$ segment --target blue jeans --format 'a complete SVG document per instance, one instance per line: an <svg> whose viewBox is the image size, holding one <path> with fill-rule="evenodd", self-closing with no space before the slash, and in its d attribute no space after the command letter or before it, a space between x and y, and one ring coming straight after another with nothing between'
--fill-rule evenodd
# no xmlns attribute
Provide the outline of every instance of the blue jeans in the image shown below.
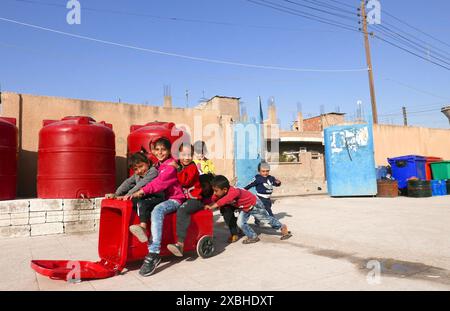
<svg viewBox="0 0 450 311"><path fill-rule="evenodd" d="M248 220L252 215L258 222L268 223L272 228L277 230L282 228L282 223L272 216L270 216L264 205L258 197L256 203L251 210L247 212L241 211L238 217L237 223L238 227L242 230L247 237L256 239L257 235L254 231L248 224Z"/></svg>
<svg viewBox="0 0 450 311"><path fill-rule="evenodd" d="M159 254L161 245L164 216L169 213L176 211L180 205L179 201L171 200L166 201L156 205L151 214L151 231L152 241L148 247L150 253L154 253Z"/></svg>

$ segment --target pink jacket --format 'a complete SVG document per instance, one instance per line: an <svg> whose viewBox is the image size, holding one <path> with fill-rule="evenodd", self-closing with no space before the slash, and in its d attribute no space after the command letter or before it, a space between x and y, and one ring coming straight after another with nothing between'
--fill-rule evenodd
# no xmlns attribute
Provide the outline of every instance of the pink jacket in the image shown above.
<svg viewBox="0 0 450 311"><path fill-rule="evenodd" d="M176 168L170 165L172 163L176 161L172 158L170 158L161 163L157 163L158 172L158 176L149 183L142 188L142 189L146 195L152 194L164 191L166 200L172 199L178 201L181 205L185 200L185 196L182 188L178 180Z"/></svg>

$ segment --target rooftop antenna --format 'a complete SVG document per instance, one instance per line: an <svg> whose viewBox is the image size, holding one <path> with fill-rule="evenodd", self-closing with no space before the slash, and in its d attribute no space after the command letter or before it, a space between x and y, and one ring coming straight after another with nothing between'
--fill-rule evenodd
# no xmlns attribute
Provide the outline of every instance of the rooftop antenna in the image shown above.
<svg viewBox="0 0 450 311"><path fill-rule="evenodd" d="M171 89L170 85L164 85L164 96L171 96Z"/></svg>
<svg viewBox="0 0 450 311"><path fill-rule="evenodd" d="M299 100L297 103L297 112L302 112L302 104Z"/></svg>
<svg viewBox="0 0 450 311"><path fill-rule="evenodd" d="M324 105L320 105L320 114L323 115L325 114L325 106Z"/></svg>
<svg viewBox="0 0 450 311"><path fill-rule="evenodd" d="M185 93L186 104L186 108L190 107L189 106L189 90L186 90Z"/></svg>

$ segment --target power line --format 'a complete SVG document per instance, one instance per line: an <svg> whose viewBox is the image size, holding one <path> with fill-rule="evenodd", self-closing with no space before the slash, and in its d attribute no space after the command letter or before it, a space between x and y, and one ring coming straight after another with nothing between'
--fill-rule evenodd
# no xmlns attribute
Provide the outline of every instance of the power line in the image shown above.
<svg viewBox="0 0 450 311"><path fill-rule="evenodd" d="M437 98L450 101L450 97L445 97L435 94L431 92L420 89L416 87L412 86L400 81L390 78L388 78L384 77L384 80L391 81L410 89L414 90L417 92L431 96Z"/></svg>
<svg viewBox="0 0 450 311"><path fill-rule="evenodd" d="M374 37L386 43L391 45L408 53L413 55L426 61L434 64L445 69L450 71L450 67L448 67L446 66L431 60L424 57L418 54L407 49L396 44L377 35L374 35Z"/></svg>
<svg viewBox="0 0 450 311"><path fill-rule="evenodd" d="M304 4L299 3L291 0L282 0L285 2L293 4L297 6L303 7L308 9L320 12L330 15L334 16L348 20L354 21L347 16L341 14L337 14L324 9L316 8L312 6ZM356 13L354 13L355 17L357 16Z"/></svg>
<svg viewBox="0 0 450 311"><path fill-rule="evenodd" d="M397 42L401 42L405 45L407 45L413 49L419 52L422 52L430 57L431 57L449 65L450 57L448 56L443 55L437 52L435 52L425 46L422 45L407 38L396 32L390 30L382 25L378 25L382 28L377 30L381 31L380 32L387 36L388 36L393 39ZM435 54L440 56L441 57L437 57L431 54L432 51Z"/></svg>
<svg viewBox="0 0 450 311"><path fill-rule="evenodd" d="M359 33L360 31L350 25L326 18L321 17L316 15L301 11L297 10L287 7L272 3L273 2L262 0L245 0L257 5L266 7L271 8L275 10L293 15L316 21L350 31L357 32Z"/></svg>
<svg viewBox="0 0 450 311"><path fill-rule="evenodd" d="M111 41L103 40L81 35L78 35L53 29L39 26L14 20L0 17L0 20L32 28L46 31L75 38L86 40L109 45L115 46L161 55L174 57L196 61L211 63L244 67L251 68L273 70L300 72L356 72L367 71L367 68L359 69L310 69L287 67L274 66L260 65L229 61L200 57L192 56L169 52L139 47L115 42Z"/></svg>
<svg viewBox="0 0 450 311"><path fill-rule="evenodd" d="M101 9L83 6L82 9L86 11L101 13L121 15L138 17L150 19L153 19L171 22L196 23L230 27L242 27L246 28L267 29L283 31L289 31L298 32L303 30L312 31L329 32L333 32L333 30L314 29L308 28L298 28L294 29L292 28L269 26L265 25L243 24L233 23L229 22L208 20L194 19L185 18L173 16L163 16L132 12L103 9ZM34 0L9 0L12 1L24 3L42 5L49 6L66 9L65 5L58 4L54 3L33 1Z"/></svg>
<svg viewBox="0 0 450 311"><path fill-rule="evenodd" d="M332 0L327 0L338 4L341 4L339 5L344 6L355 9L355 7L346 3L340 2L342 1Z"/></svg>
<svg viewBox="0 0 450 311"><path fill-rule="evenodd" d="M442 44L448 46L446 47L450 47L450 44L443 41L439 39L434 36L429 34L414 26L413 26L397 17L387 11L383 9L383 13L389 16L403 24L409 27L426 36L435 40L436 41L441 43Z"/></svg>
<svg viewBox="0 0 450 311"><path fill-rule="evenodd" d="M429 49L432 48L442 53L446 54L450 54L449 51L444 50L441 48L437 47L434 45L410 33L405 31L399 27L398 27L395 25L385 21L384 19L383 21L383 25L385 25L389 26L394 29L395 29L400 32L409 37L426 45Z"/></svg>
<svg viewBox="0 0 450 311"><path fill-rule="evenodd" d="M355 7L355 9L351 11L347 9L340 8L334 5L317 0L299 0L301 1L313 4L317 6L319 6L332 9L337 11L351 15L355 15L356 9Z"/></svg>
<svg viewBox="0 0 450 311"><path fill-rule="evenodd" d="M438 108L434 108L432 109L417 111L408 112L408 115L413 114L420 114L430 112L440 112L440 108L438 111ZM403 115L403 112L401 113L383 114L379 116L385 117L388 116L394 116Z"/></svg>

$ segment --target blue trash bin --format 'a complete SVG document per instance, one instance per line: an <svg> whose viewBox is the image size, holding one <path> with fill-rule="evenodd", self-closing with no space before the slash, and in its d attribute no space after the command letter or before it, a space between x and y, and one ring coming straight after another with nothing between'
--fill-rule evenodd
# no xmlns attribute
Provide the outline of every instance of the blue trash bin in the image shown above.
<svg viewBox="0 0 450 311"><path fill-rule="evenodd" d="M446 181L442 182L442 180L431 180L432 195L435 196L442 196L446 195L447 190L446 187Z"/></svg>
<svg viewBox="0 0 450 311"><path fill-rule="evenodd" d="M425 166L426 162L426 158L421 156L413 155L406 156L399 157L393 158L388 158L388 161L391 166L392 171L392 175L398 182L399 189L407 189L407 182L409 178L415 177L421 180L426 180L426 171Z"/></svg>

